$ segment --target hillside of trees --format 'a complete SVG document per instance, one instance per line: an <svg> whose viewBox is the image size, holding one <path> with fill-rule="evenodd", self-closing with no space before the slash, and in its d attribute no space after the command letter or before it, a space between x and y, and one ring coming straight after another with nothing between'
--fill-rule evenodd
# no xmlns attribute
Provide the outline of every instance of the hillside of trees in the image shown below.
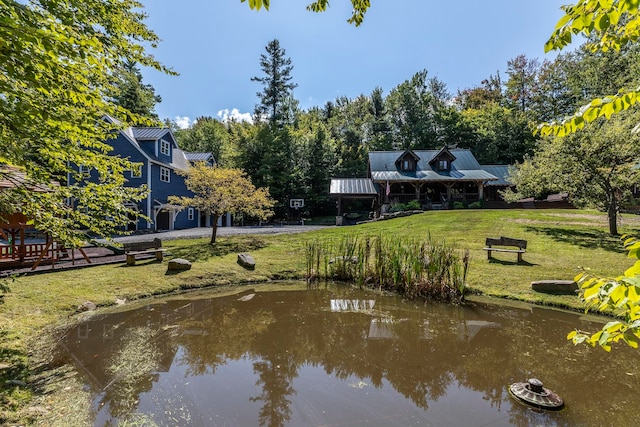
<svg viewBox="0 0 640 427"><path fill-rule="evenodd" d="M333 204L327 195L330 177L366 177L368 152L374 150L435 149L445 146L471 149L481 164L515 164L534 154L539 142L534 132L539 123L563 118L591 99L610 92L614 89L638 84L638 47L632 46L619 52L593 52L585 46L542 62L521 55L508 61L504 77L498 71L473 87L450 94L444 82L422 70L387 91L379 86L353 99L342 96L324 105L301 110L295 97L295 67L277 40L272 40L259 61L263 74L252 79L262 85L263 90L258 93L253 123L231 121L223 123L211 117L200 117L189 129L175 130L180 146L189 151L212 151L220 166L244 168L257 187L267 186L276 201L276 214L285 215L288 198L304 198L310 215L331 213Z"/></svg>

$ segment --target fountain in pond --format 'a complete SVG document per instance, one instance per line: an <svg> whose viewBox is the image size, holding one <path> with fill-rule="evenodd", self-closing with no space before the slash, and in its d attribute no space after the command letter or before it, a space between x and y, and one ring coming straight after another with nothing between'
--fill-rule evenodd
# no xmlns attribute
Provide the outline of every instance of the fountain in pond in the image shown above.
<svg viewBox="0 0 640 427"><path fill-rule="evenodd" d="M539 380L535 378L531 378L527 382L515 383L509 387L509 391L512 396L518 400L536 408L547 410L560 410L564 405L563 399L550 390L543 387L543 383Z"/></svg>

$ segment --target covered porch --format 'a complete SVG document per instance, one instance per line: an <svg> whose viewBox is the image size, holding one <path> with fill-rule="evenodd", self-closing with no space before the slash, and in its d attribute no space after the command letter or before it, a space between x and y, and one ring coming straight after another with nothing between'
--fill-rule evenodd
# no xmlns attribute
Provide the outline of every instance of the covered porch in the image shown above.
<svg viewBox="0 0 640 427"><path fill-rule="evenodd" d="M380 204L386 204L407 203L417 199L423 209L447 209L453 207L454 202L460 202L468 204L484 200L484 188L487 182L483 180L457 181L427 181L409 180L407 181L396 181L385 183L379 183L380 188L385 188L385 192L380 195Z"/></svg>

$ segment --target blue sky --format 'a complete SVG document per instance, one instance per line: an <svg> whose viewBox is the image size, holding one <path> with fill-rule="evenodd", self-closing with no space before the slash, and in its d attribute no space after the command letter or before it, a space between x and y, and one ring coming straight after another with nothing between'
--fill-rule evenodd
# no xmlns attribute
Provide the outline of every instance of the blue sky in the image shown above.
<svg viewBox="0 0 640 427"><path fill-rule="evenodd" d="M307 12L305 6L310 0L271 0L271 11L254 11L239 0L185 0L181 1L141 0L149 17L145 23L163 39L158 48L149 51L159 60L179 73L177 77L168 76L154 70L143 69L144 82L152 84L163 100L155 109L160 117L187 123L200 116L223 118L226 113L240 115L253 112L261 86L250 78L261 75L259 58L269 40L278 39L293 63L292 80L299 85L293 93L303 109L323 105L339 96L356 97L361 94L369 95L375 87L381 87L385 93L423 69L445 83L450 93L477 85L485 78L499 71L504 78L508 60L522 53L531 58L552 59L555 54L544 54L543 46L562 14L560 6L570 0L374 0L363 24L357 28L345 22L350 15L350 0L331 0L329 11L319 14Z"/></svg>

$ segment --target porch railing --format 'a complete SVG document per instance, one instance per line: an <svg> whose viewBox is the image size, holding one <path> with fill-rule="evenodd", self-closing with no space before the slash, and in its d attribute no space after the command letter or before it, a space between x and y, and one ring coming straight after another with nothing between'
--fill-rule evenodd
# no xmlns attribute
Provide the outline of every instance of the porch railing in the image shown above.
<svg viewBox="0 0 640 427"><path fill-rule="evenodd" d="M33 259L38 258L46 251L43 257L58 259L67 252L63 246L56 244L50 244L48 250L46 243L29 243L31 244L17 245L0 245L0 259L9 259L13 260L18 259Z"/></svg>

